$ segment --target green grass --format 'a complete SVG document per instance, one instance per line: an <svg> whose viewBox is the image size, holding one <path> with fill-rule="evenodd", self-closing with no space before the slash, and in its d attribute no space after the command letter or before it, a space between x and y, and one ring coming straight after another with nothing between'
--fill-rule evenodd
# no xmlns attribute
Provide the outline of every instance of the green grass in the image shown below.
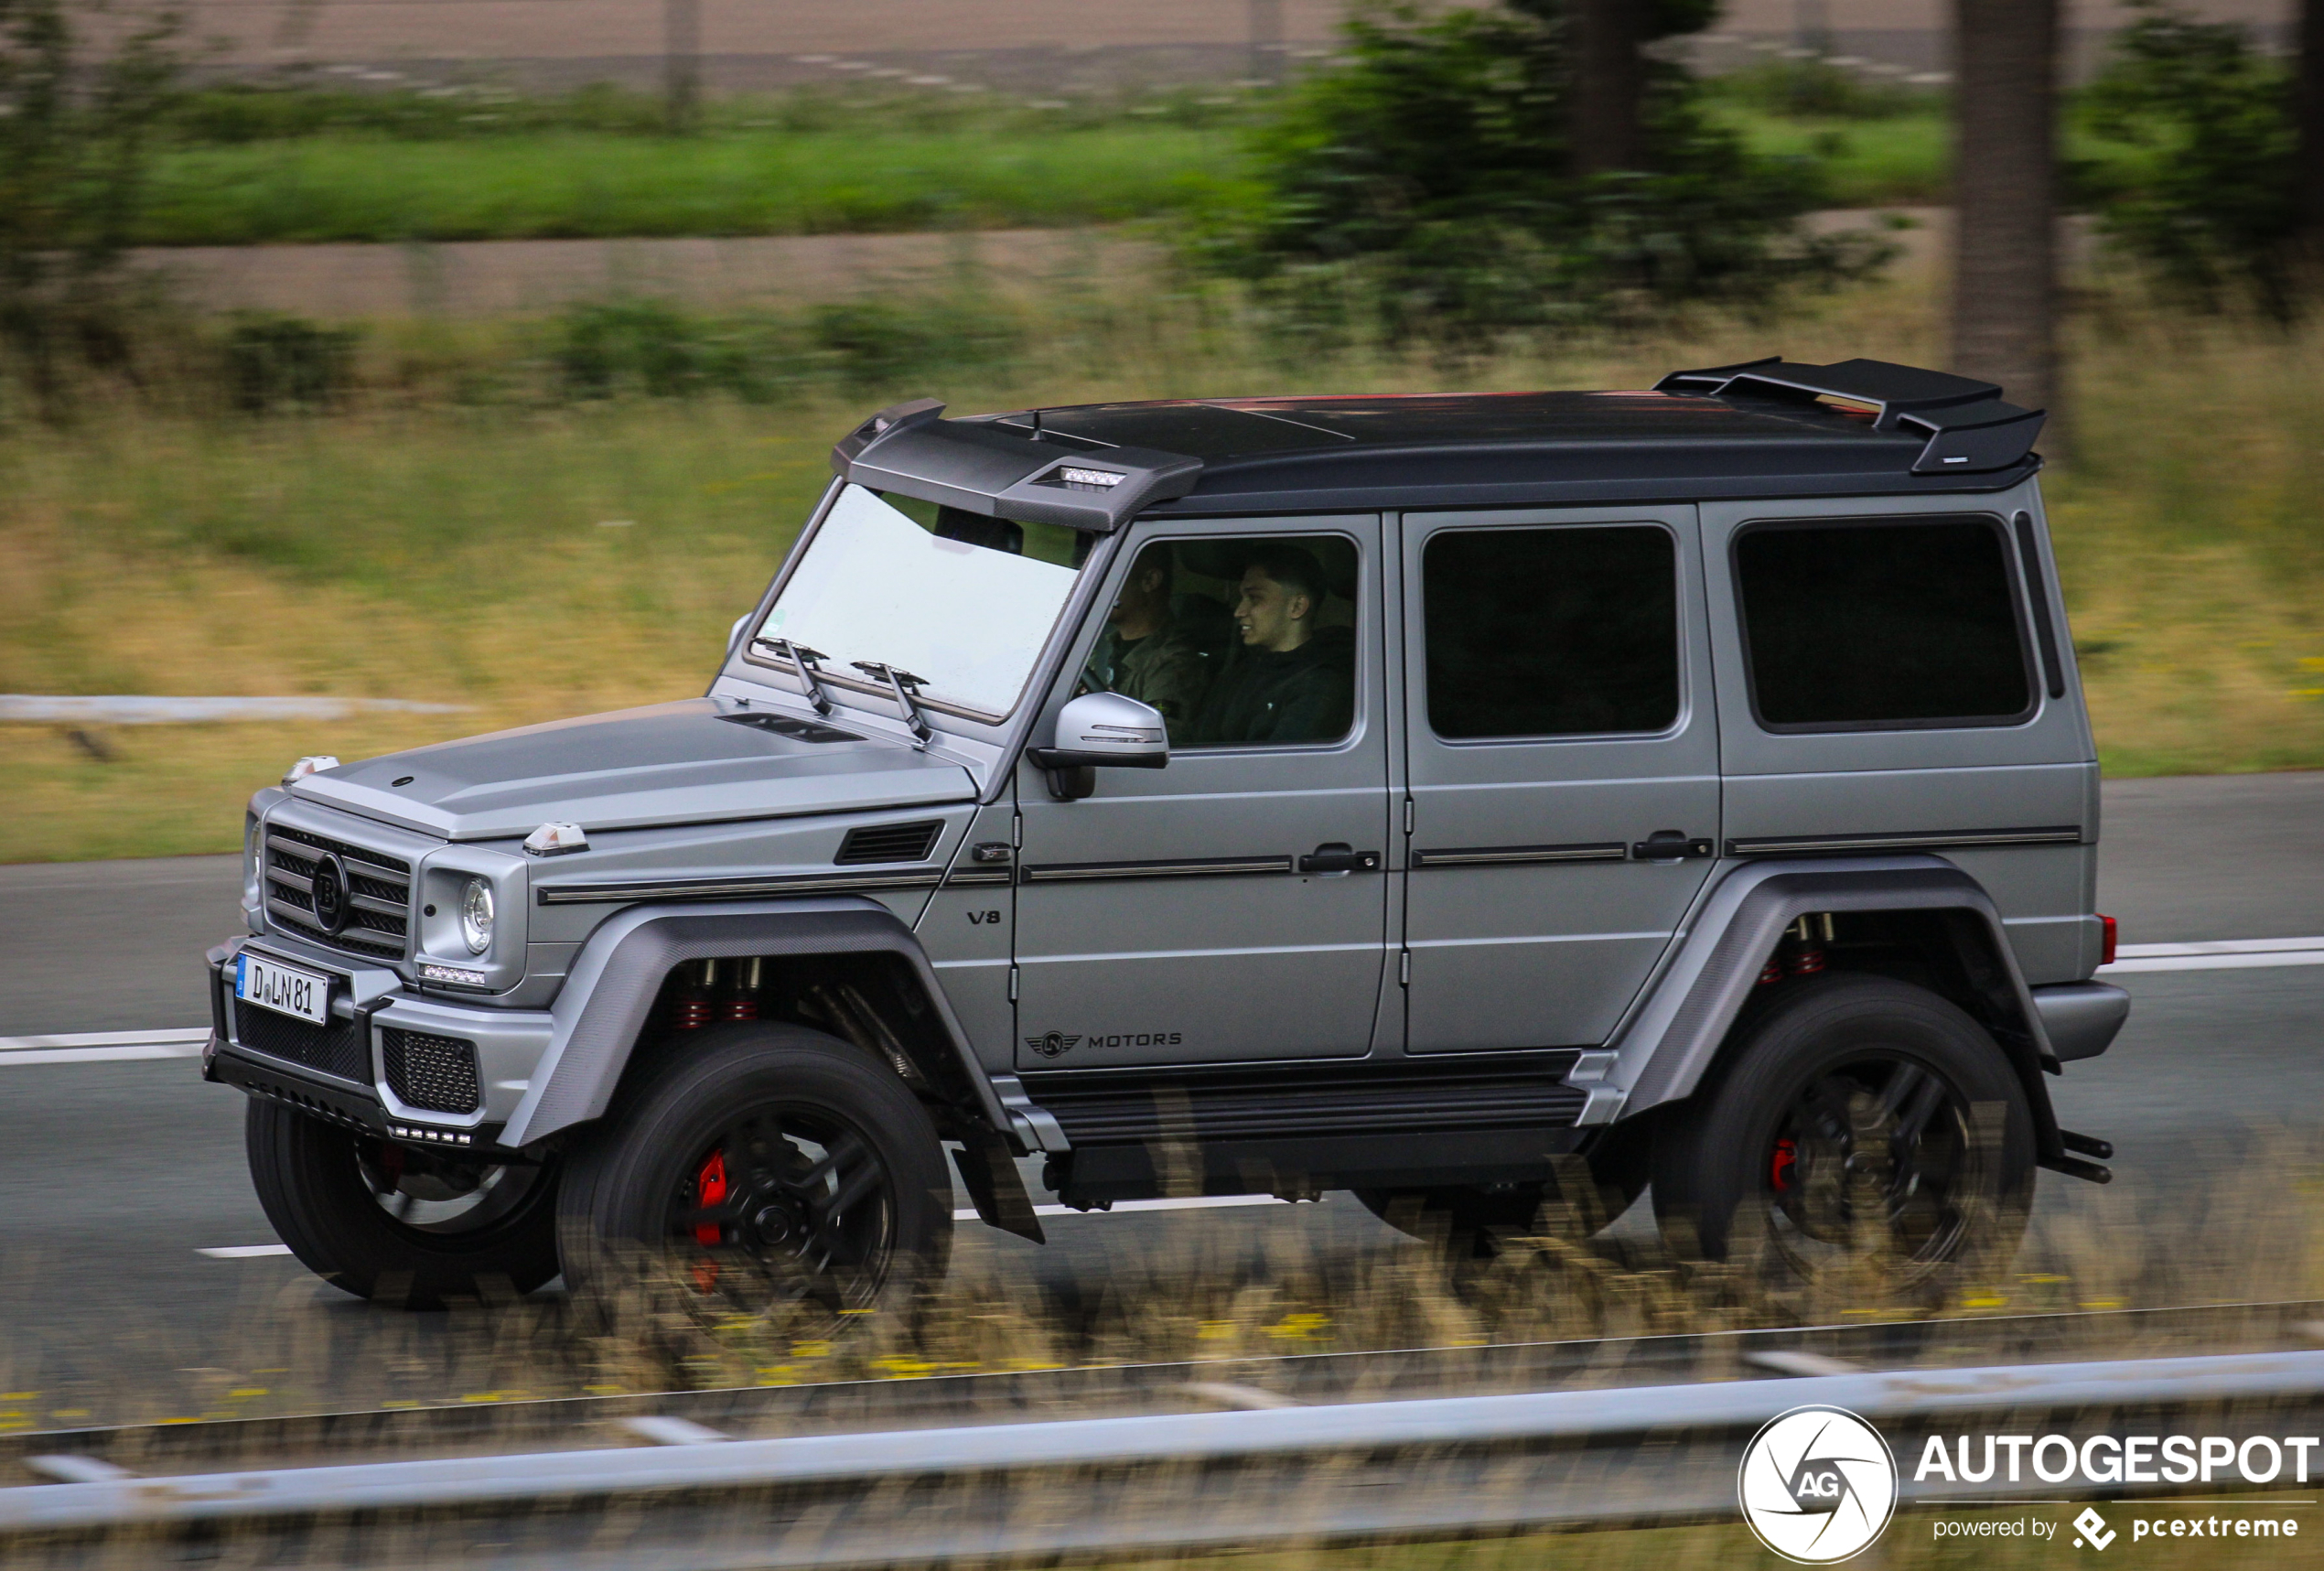
<svg viewBox="0 0 2324 1571"><path fill-rule="evenodd" d="M1234 174L1238 161L1232 132L1166 125L1127 125L1033 135L955 130L891 133L738 131L686 138L555 130L462 141L418 141L340 133L229 145L179 147L159 157L139 240L159 245L766 234L1082 225L1147 217L1182 208Z"/></svg>
<svg viewBox="0 0 2324 1571"><path fill-rule="evenodd" d="M1935 300L1924 284L1895 283L1846 291L1770 325L1706 318L1640 341L1547 341L1481 364L1275 347L1223 291L1095 290L1062 278L1038 282L1038 305L988 304L1019 348L983 364L947 358L920 336L860 346L845 377L800 376L780 402L647 396L626 372L610 400L575 403L559 389L534 329L491 326L375 336L363 350L363 382L337 414L253 420L139 407L93 413L70 430L0 426L0 693L339 694L468 704L469 713L320 725L124 727L99 738L115 756L103 762L58 727L0 726L0 862L231 850L243 797L304 752L358 757L456 734L699 693L730 620L751 602L827 474L828 442L868 408L931 393L966 411L1116 398L1319 390L1644 386L1673 366L1725 363L1776 350L1816 363L1859 355L1927 364L1942 359ZM2313 504L2324 477L2324 324L2295 333L2168 318L2104 299L2076 328L2071 462L2056 463L2045 485L2103 759L2115 774L2324 767L2324 536Z"/></svg>

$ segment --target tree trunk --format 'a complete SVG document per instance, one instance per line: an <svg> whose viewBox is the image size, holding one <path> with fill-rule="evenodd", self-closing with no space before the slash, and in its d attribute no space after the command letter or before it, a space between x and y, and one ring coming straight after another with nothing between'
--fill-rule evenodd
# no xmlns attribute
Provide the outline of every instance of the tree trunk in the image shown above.
<svg viewBox="0 0 2324 1571"><path fill-rule="evenodd" d="M1645 74L1641 48L1644 34L1642 9L1647 0L1571 0L1571 167L1576 177L1641 168L1643 163L1642 113Z"/></svg>
<svg viewBox="0 0 2324 1571"><path fill-rule="evenodd" d="M2054 409L2058 392L2055 104L2060 0L1955 0L1955 255L1952 361L1956 371L1999 383L2012 403Z"/></svg>
<svg viewBox="0 0 2324 1571"><path fill-rule="evenodd" d="M2301 234L2312 258L2324 256L2324 0L2303 0L2298 22L2297 95L2297 143L2295 194Z"/></svg>

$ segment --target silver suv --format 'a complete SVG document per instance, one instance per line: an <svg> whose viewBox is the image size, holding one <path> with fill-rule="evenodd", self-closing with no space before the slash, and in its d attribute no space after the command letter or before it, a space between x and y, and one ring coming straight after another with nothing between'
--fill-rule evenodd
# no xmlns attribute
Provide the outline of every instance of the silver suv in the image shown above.
<svg viewBox="0 0 2324 1571"><path fill-rule="evenodd" d="M1587 1182L1617 1210L1648 1187L1663 1224L1715 1257L1740 1248L1798 1277L1868 1250L1931 1280L2016 1238L2039 1167L2103 1182L2105 1144L2058 1127L2044 1077L2105 1050L2128 1011L2124 993L2091 980L2112 940L2093 903L2099 779L2036 484L2040 419L1976 381L1867 360L1819 367L1772 360L1672 374L1651 392L1163 401L945 419L933 401L883 410L834 448L834 479L702 697L339 764L309 759L250 804L243 902L250 932L214 952L209 1076L249 1092L249 1161L267 1214L301 1261L354 1293L428 1305L491 1279L590 1284L615 1245L645 1251L723 1305L862 1307L942 1263L957 1173L984 1222L1041 1237L1017 1158L1043 1156L1046 1186L1078 1209L1165 1193L1357 1194L1392 1221L1490 1246Z"/></svg>

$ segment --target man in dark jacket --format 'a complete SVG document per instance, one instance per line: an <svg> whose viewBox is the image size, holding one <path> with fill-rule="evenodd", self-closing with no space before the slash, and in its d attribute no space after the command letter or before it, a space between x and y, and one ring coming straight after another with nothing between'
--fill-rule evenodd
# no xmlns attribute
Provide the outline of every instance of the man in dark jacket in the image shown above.
<svg viewBox="0 0 2324 1571"><path fill-rule="evenodd" d="M1312 554L1290 544L1270 543L1257 549L1243 574L1233 617L1243 647L1214 684L1193 730L1197 744L1216 746L1330 741L1346 735L1352 718L1353 640L1346 629L1318 629L1315 623L1325 597L1324 575Z"/></svg>

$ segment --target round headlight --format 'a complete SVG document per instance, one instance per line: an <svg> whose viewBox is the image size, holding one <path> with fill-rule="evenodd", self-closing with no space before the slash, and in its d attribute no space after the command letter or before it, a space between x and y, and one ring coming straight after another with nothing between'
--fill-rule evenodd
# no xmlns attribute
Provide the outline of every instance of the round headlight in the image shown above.
<svg viewBox="0 0 2324 1571"><path fill-rule="evenodd" d="M463 939L471 953L481 954L490 947L494 921L494 903L491 887L486 879L477 877L468 881L460 905L460 923Z"/></svg>

